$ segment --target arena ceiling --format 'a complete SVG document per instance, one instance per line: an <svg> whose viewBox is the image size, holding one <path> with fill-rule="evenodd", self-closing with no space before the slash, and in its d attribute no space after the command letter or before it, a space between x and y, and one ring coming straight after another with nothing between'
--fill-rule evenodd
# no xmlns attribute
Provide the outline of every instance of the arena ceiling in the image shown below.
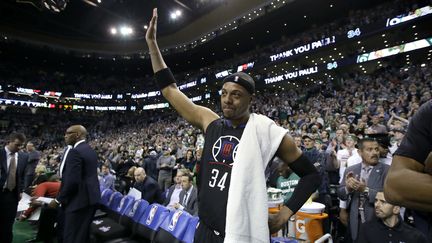
<svg viewBox="0 0 432 243"><path fill-rule="evenodd" d="M273 1L263 0L97 0L70 0L65 9L59 13L53 13L49 11L41 11L33 5L40 0L1 0L0 5L0 34L12 37L22 41L74 50L102 53L120 54L141 52L146 50L144 38L145 31L144 27L150 18L152 8L158 7L160 16L158 29L161 47L171 47L190 42L264 6L268 5ZM255 47L260 39L272 40L290 32L295 32L346 15L351 10L359 8L367 8L388 0L371 1L373 0L360 1L350 0L346 1L324 0L320 1L306 0L297 1L293 0L276 0L272 2L287 2L286 6L277 11L266 13L266 18L261 18L229 35L219 38L218 46L229 45L234 38L245 44L241 48ZM134 31L133 35L127 38L112 35L110 31L114 26L119 28L125 24L133 27ZM174 20L169 16L176 10L180 10L182 14L178 19ZM257 34L256 41L249 41L254 32ZM283 23L288 23L288 28L284 27Z"/></svg>

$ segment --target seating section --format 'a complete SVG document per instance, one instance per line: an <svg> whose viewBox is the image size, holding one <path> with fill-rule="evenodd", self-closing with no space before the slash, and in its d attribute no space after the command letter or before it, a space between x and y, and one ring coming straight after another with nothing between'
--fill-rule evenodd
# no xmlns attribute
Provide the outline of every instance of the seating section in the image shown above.
<svg viewBox="0 0 432 243"><path fill-rule="evenodd" d="M192 218L190 214L184 211L178 210L176 211L172 211L168 217L164 220L159 229L153 242L158 243L168 243L166 242L175 243L180 243L182 240L188 226L189 222Z"/></svg>
<svg viewBox="0 0 432 243"><path fill-rule="evenodd" d="M107 212L107 216L102 218L95 218L92 223L91 227L92 237L92 242L121 243L151 242L158 243L193 243L194 234L199 223L199 219L184 211L179 210L175 211L171 211L162 205L158 204L150 204L143 199L137 200L130 196L122 196L122 194L108 189L102 191L101 202L102 210Z"/></svg>
<svg viewBox="0 0 432 243"><path fill-rule="evenodd" d="M298 243L298 241L293 239L284 238L280 237L272 237L271 239L271 243Z"/></svg>
<svg viewBox="0 0 432 243"><path fill-rule="evenodd" d="M197 217L192 217L189 221L189 223L182 240L183 243L192 243L194 242L194 238L195 232L199 225L199 218Z"/></svg>
<svg viewBox="0 0 432 243"><path fill-rule="evenodd" d="M167 208L159 204L153 204L148 207L143 215L139 221L138 225L136 229L136 238L139 240L148 240L153 241L154 238L165 218L169 216L170 212Z"/></svg>

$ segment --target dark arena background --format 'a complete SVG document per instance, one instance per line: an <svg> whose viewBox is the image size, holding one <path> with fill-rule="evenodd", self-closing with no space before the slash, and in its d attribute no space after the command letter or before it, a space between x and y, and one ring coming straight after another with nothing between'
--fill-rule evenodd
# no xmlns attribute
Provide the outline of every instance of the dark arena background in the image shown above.
<svg viewBox="0 0 432 243"><path fill-rule="evenodd" d="M432 114L423 120L424 126L415 131L426 136L411 158L403 145L417 140L412 133L418 112L430 108L432 81L432 1L428 0L272 0L1 0L0 5L0 185L0 243L47 242L79 242L76 234L62 228L76 211L69 211L81 194L89 195L84 204L91 204L92 215L90 227L84 227L88 242L199 242L195 234L205 227L216 238L205 242L240 242L228 240L232 232L214 228L208 215L226 215L227 199L205 191L203 184L221 191L234 190L227 173L214 169L205 174L208 156L232 169L241 136L220 137L206 153L206 131L183 118L185 114L196 110L177 111L176 102L169 102L157 84L146 38L154 8L158 9L157 38L161 54L176 79L178 89L190 99L186 104L206 107L222 118L224 129L239 130L226 114L226 79L239 72L247 73L255 81L255 92L249 107L250 112L266 116L285 129L294 150L302 154L314 165L320 180L318 187L296 214L285 219L276 232L272 230L272 217L282 214L298 194L295 189L301 182L301 173L290 167L280 151L272 153L270 163L265 163L266 197L269 218L254 220L269 223L269 242L425 242L431 241L432 209L409 197L400 197L393 188L389 176L398 168L397 157L408 156L424 185L432 186L432 163L417 154L432 152ZM93 178L85 172L90 164L85 156L72 167L74 155L81 154L79 144L83 139L94 157ZM426 201L432 201L430 191L414 188L411 192ZM203 204L210 200L202 195L214 195L218 209ZM409 184L412 174L402 172L397 180ZM379 150L375 153L366 146L376 142ZM365 162L376 157L378 165ZM369 167L375 169L370 172L362 172ZM233 160L227 166L226 156ZM257 239L243 242L264 242ZM248 200L241 195L247 208ZM23 140L15 134L26 135Z"/></svg>

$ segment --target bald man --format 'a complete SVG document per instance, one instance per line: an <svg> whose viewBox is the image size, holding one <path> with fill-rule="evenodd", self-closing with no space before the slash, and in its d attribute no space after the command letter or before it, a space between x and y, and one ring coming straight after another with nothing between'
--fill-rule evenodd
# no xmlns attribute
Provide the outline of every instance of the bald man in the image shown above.
<svg viewBox="0 0 432 243"><path fill-rule="evenodd" d="M162 191L158 183L151 177L147 176L145 171L142 167L138 167L134 172L135 182L134 187L142 193L142 199L143 199L149 202L150 204L155 203L163 203L164 199L162 193Z"/></svg>
<svg viewBox="0 0 432 243"><path fill-rule="evenodd" d="M64 216L64 227L62 237L64 243L80 243L89 242L89 230L91 221L95 211L96 205L100 200L100 195L99 184L97 174L97 154L85 141L87 133L86 129L80 125L74 125L67 129L64 137L67 145L71 145L72 149L70 150L66 159L63 174L61 188L58 197L49 205L56 208L56 204L61 206Z"/></svg>

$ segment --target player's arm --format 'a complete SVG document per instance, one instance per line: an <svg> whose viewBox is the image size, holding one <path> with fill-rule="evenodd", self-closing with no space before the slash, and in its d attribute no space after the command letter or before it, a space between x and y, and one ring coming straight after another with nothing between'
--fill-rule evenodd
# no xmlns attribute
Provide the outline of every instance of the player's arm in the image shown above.
<svg viewBox="0 0 432 243"><path fill-rule="evenodd" d="M162 56L156 40L157 24L157 9L154 9L152 18L149 25L146 35L146 41L148 46L153 70L155 74L157 84L161 88L162 94L183 118L193 125L198 127L205 131L208 125L214 120L219 118L217 114L205 107L194 104L187 96L178 89L174 78L171 72L168 68Z"/></svg>
<svg viewBox="0 0 432 243"><path fill-rule="evenodd" d="M417 161L411 158L399 155L395 155L384 185L384 191L386 200L392 204L425 211L432 212L432 175L425 173L424 172L425 167Z"/></svg>
<svg viewBox="0 0 432 243"><path fill-rule="evenodd" d="M276 155L294 171L300 178L300 179L291 197L284 206L276 217L272 218L269 222L270 231L273 233L278 231L288 220L291 216L299 210L311 195L311 194L317 190L321 182L321 179L318 172L313 164L304 156L302 152L295 144L291 136L285 135L277 151Z"/></svg>

